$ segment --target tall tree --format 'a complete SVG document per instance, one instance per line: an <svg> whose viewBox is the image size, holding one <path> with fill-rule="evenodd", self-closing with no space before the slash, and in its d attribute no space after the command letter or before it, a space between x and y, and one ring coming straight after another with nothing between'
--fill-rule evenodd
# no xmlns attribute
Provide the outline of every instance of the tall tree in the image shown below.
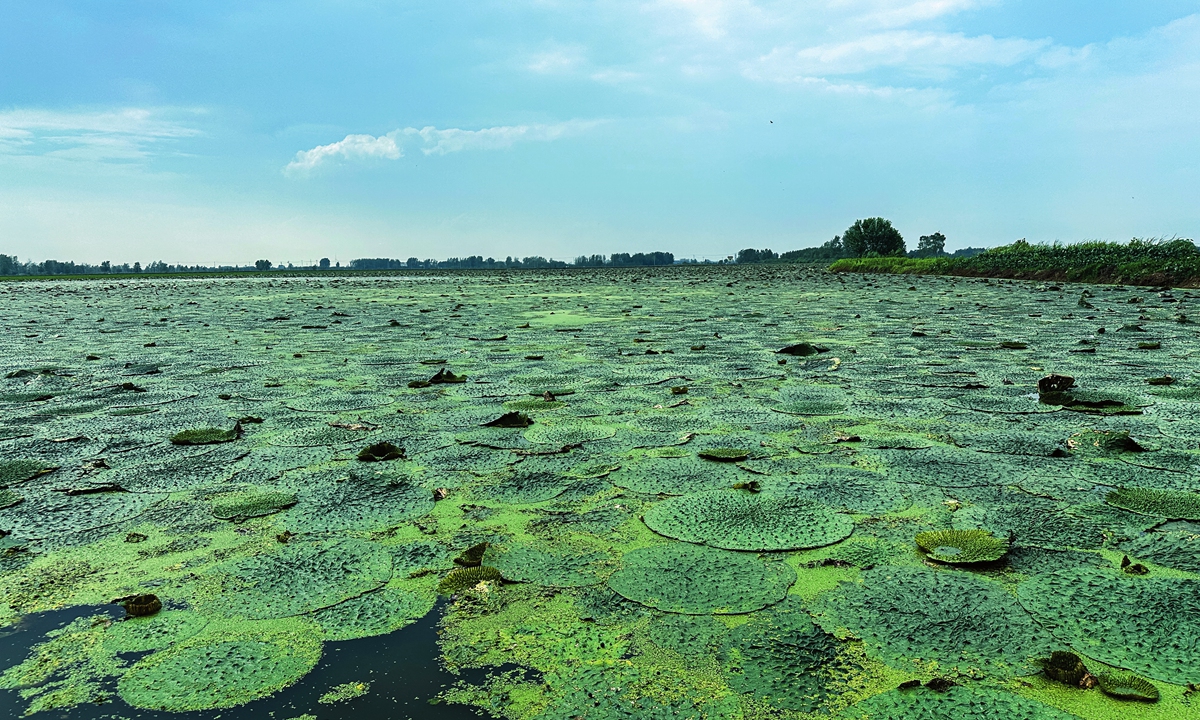
<svg viewBox="0 0 1200 720"><path fill-rule="evenodd" d="M866 255L891 256L903 255L906 249L902 236L887 219L877 217L857 220L842 236L842 245L852 254L860 257Z"/></svg>
<svg viewBox="0 0 1200 720"><path fill-rule="evenodd" d="M936 232L931 235L926 235L919 238L918 246L914 254L918 257L936 257L945 254L945 246L946 238L941 232Z"/></svg>

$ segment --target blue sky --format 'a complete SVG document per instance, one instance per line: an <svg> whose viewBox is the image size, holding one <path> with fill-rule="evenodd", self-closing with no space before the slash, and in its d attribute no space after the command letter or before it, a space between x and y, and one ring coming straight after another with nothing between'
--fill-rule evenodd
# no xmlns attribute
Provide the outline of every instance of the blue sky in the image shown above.
<svg viewBox="0 0 1200 720"><path fill-rule="evenodd" d="M866 215L889 217L914 247L918 236L941 230L952 248L1012 242L1173 236L1200 238L1200 1L1032 0L547 0L388 2L366 0L77 2L6 0L0 8L0 252L36 259L241 263L260 258L301 263L321 258L537 254L555 257L659 249L681 256L721 257L747 246L784 250L819 244Z"/></svg>

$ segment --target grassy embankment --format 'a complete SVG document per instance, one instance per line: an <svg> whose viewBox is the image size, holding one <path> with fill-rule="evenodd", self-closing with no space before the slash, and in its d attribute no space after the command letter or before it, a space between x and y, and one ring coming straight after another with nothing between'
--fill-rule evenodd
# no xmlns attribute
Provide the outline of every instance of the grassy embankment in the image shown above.
<svg viewBox="0 0 1200 720"><path fill-rule="evenodd" d="M1200 287L1200 250L1191 240L1175 240L1163 242L1134 239L1127 244L1098 242L1063 245L1030 244L1022 241L967 258L927 258L917 259L900 257L853 258L836 261L830 267L830 271L937 275L1102 283L1118 283L1135 285Z"/></svg>

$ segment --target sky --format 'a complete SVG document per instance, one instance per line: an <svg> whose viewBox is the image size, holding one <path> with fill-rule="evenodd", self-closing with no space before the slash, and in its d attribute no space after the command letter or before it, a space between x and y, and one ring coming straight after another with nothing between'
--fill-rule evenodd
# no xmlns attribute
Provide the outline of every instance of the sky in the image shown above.
<svg viewBox="0 0 1200 720"><path fill-rule="evenodd" d="M912 249L921 235L943 232L949 249L1012 243L1200 236L1200 0L590 0L460 0L120 1L5 0L0 6L0 252L34 260L200 263L347 261L356 257L549 256L665 250L679 257L720 258L746 247L786 250L819 245L864 216L890 218Z"/></svg>

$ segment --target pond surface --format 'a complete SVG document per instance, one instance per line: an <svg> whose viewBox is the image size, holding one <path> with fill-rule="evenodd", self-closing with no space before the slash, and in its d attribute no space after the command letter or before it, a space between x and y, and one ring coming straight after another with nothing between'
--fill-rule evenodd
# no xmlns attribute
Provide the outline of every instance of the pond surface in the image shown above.
<svg viewBox="0 0 1200 720"><path fill-rule="evenodd" d="M1193 291L923 277L834 275L808 266L764 265L358 276L159 279L0 285L0 627L19 628L0 643L2 713L82 718L454 718L485 710L507 720L947 720L1180 720L1197 716L1187 685L1200 683L1200 335ZM165 608L149 619L91 622L94 613L119 614L111 599L153 593ZM1067 683L1042 672L1054 652L1067 653ZM1080 689L1070 673L1083 667L1110 689ZM1150 688L1156 703L1117 699Z"/></svg>

